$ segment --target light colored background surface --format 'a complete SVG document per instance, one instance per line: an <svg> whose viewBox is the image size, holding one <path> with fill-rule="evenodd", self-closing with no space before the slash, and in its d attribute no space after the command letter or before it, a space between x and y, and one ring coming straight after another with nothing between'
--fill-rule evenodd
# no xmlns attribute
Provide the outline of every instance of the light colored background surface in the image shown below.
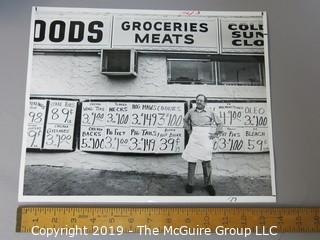
<svg viewBox="0 0 320 240"><path fill-rule="evenodd" d="M126 1L117 0L103 1L94 0L90 1L33 1L1 0L0 5L0 48L1 58L0 71L1 75L0 100L0 133L1 163L0 186L1 191L0 222L0 234L2 239L46 239L24 234L15 234L15 227L20 156L27 64L29 29L31 10L31 6L36 5L46 6L112 8L161 9L170 9L174 10L189 9L216 11L251 11L266 10L268 15L270 39L269 44L273 125L278 202L276 206L320 206L319 174L320 164L319 148L320 130L319 126L320 116L318 93L320 86L319 76L320 36L318 24L320 20L319 10L320 4L318 0L301 1L297 0L264 1L254 0L201 0L195 1L187 0L183 1L175 0L148 0ZM282 234L273 239L320 239L320 234ZM168 239L168 237L157 237L153 236L145 239ZM210 236L203 239L224 239L219 237ZM129 238L142 239L137 234ZM128 239L127 235L118 239ZM225 239L241 239L231 237ZM171 237L178 240L180 237Z"/></svg>

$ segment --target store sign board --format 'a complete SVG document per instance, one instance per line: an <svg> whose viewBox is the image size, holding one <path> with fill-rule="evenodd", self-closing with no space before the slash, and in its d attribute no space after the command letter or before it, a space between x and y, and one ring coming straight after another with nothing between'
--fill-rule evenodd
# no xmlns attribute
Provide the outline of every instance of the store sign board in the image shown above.
<svg viewBox="0 0 320 240"><path fill-rule="evenodd" d="M263 23L261 18L242 18L220 18L221 34L221 53L232 53L236 52L251 53L264 53L264 34Z"/></svg>
<svg viewBox="0 0 320 240"><path fill-rule="evenodd" d="M203 19L179 17L152 17L148 16L140 17L131 17L115 16L114 18L112 47L117 48L122 48L127 47L145 49L177 49L200 50L216 52L218 51L218 23L217 18Z"/></svg>
<svg viewBox="0 0 320 240"><path fill-rule="evenodd" d="M33 49L45 50L74 49L99 50L105 48L129 48L149 50L173 50L204 51L216 53L263 53L264 43L263 23L261 17L240 17L209 16L211 17L168 15L156 15L158 16L132 14L128 16L109 12L65 12L61 13L55 12L35 11Z"/></svg>
<svg viewBox="0 0 320 240"><path fill-rule="evenodd" d="M105 14L93 14L95 13L87 14L76 13L60 14L42 14L39 13L35 14L34 29L34 36L33 40L35 49L93 49L110 48L111 38L111 27L112 19L111 15Z"/></svg>

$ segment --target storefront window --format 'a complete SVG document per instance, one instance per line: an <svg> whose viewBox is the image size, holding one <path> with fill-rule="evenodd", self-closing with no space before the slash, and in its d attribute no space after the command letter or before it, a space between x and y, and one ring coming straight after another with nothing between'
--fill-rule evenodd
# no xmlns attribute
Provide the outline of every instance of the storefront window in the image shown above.
<svg viewBox="0 0 320 240"><path fill-rule="evenodd" d="M183 58L185 59L173 58L167 58L168 76L168 84L200 84L223 85L252 86L264 86L264 62L263 57L259 56L212 56L211 58L201 59Z"/></svg>
<svg viewBox="0 0 320 240"><path fill-rule="evenodd" d="M209 59L167 59L168 71L168 84L174 83L185 84L215 84L215 71L214 62Z"/></svg>
<svg viewBox="0 0 320 240"><path fill-rule="evenodd" d="M263 59L254 56L250 57L246 56L233 56L231 57L227 57L220 59L218 63L219 68L219 72L218 85L240 85L259 86L263 85Z"/></svg>

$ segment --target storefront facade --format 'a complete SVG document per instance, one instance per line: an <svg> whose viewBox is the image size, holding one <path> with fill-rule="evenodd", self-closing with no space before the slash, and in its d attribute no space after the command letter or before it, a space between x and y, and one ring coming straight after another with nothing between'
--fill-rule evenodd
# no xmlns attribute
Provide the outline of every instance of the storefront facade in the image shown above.
<svg viewBox="0 0 320 240"><path fill-rule="evenodd" d="M37 8L35 12L33 53L31 66L32 70L29 87L33 105L42 105L42 111L35 107L33 112L41 112L45 116L36 128L29 124L26 165L47 165L123 171L150 172L185 176L187 171L185 161L180 157L188 137L183 128L183 116L192 105L196 95L200 93L208 97L208 107L213 109L223 121L225 134L216 141L213 158L213 174L217 176L270 176L272 148L268 68L266 41L267 30L263 23L265 13L229 13L186 11L164 11L78 10ZM59 122L59 116L55 121L53 113L65 117L63 122ZM26 116L29 123L34 113ZM38 128L38 135L29 132Z"/></svg>

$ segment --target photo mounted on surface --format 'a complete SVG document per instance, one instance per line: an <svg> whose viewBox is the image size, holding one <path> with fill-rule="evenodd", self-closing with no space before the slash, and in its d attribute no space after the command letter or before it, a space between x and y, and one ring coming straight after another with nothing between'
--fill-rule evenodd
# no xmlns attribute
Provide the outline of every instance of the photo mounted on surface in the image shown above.
<svg viewBox="0 0 320 240"><path fill-rule="evenodd" d="M23 144L21 158L19 200L23 202L35 201L54 202L208 202L272 202L276 200L270 102L270 92L266 16L266 12L217 12L93 9L36 7L32 14Z"/></svg>

